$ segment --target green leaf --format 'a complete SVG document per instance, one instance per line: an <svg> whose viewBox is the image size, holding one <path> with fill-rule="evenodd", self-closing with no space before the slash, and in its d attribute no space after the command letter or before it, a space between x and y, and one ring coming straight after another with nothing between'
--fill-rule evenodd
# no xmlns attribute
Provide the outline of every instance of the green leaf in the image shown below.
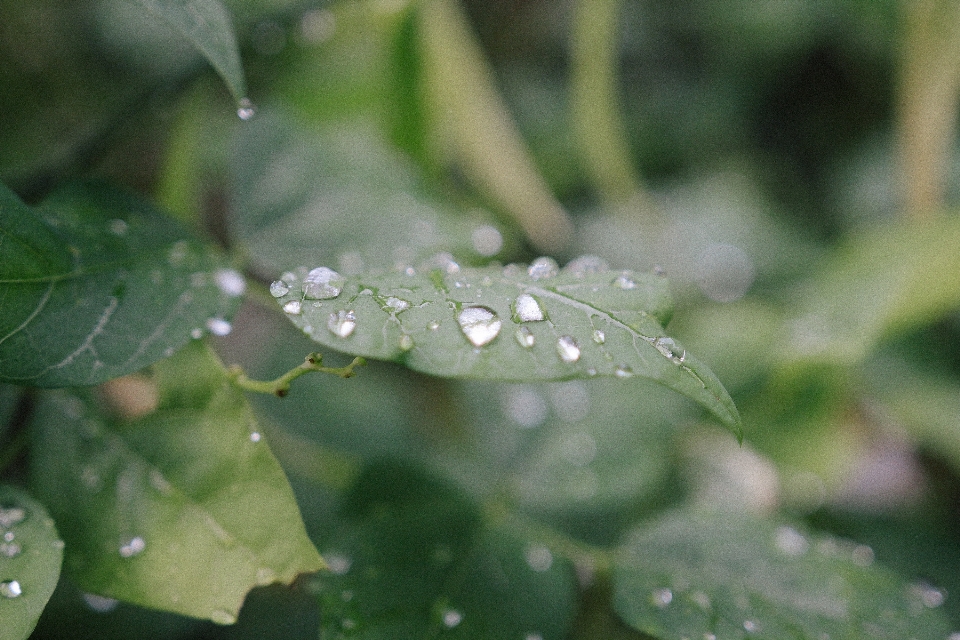
<svg viewBox="0 0 960 640"><path fill-rule="evenodd" d="M237 103L242 103L246 96L246 83L240 59L237 42L228 12L218 0L134 0L147 11L166 22L196 47L211 64L227 85Z"/></svg>
<svg viewBox="0 0 960 640"><path fill-rule="evenodd" d="M315 584L324 617L323 626L332 638L342 633L359 638L424 638L440 634L452 638L542 638L546 640L565 637L575 611L575 584L572 567L540 544L528 543L504 527L484 527L478 507L446 483L430 477L416 469L385 460L366 468L342 506L344 525L323 544L333 573L318 575Z"/></svg>
<svg viewBox="0 0 960 640"><path fill-rule="evenodd" d="M239 133L234 152L233 202L236 213L230 230L257 263L277 274L288 265L321 259L348 273L368 269L389 269L399 264L413 264L443 249L452 251L465 260L476 261L500 254L504 237L489 215L479 212L457 217L436 207L423 197L411 167L369 130L359 127L326 128L320 132L300 127L287 118L265 110Z"/></svg>
<svg viewBox="0 0 960 640"><path fill-rule="evenodd" d="M58 582L62 562L64 545L44 507L20 489L0 484L0 619L2 623L0 635L4 640L17 640L29 637Z"/></svg>
<svg viewBox="0 0 960 640"><path fill-rule="evenodd" d="M202 343L196 343L155 367L159 391L159 409L136 420L108 419L98 413L96 398L50 392L34 417L33 485L57 518L67 544L66 569L83 590L150 607L225 623L233 622L249 588L276 582L290 583L299 573L322 569L323 562L307 538L292 492L241 392L230 385L220 364Z"/></svg>
<svg viewBox="0 0 960 640"><path fill-rule="evenodd" d="M439 255L416 270L344 277L326 268L288 272L272 289L291 321L315 341L346 353L399 362L413 369L438 376L509 381L547 381L605 376L649 378L677 391L707 408L719 421L739 435L741 427L737 409L720 383L706 366L665 335L662 327L671 315L672 304L666 281L654 274L609 271L598 259L587 256L573 261L557 274L554 261L542 257L527 270L516 265L463 270L447 256Z"/></svg>
<svg viewBox="0 0 960 640"><path fill-rule="evenodd" d="M845 366L858 364L883 338L931 322L960 305L960 215L933 220L907 221L855 235L829 260L803 293L796 318L782 354L785 362L822 362Z"/></svg>
<svg viewBox="0 0 960 640"><path fill-rule="evenodd" d="M51 387L94 384L136 371L172 353L208 329L217 334L229 331L228 321L246 284L240 274L228 268L223 258L195 239L182 228L134 196L100 185L76 185L51 195L40 209L27 208L13 193L0 185L0 296L4 311L0 319L0 380L25 385Z"/></svg>
<svg viewBox="0 0 960 640"><path fill-rule="evenodd" d="M679 512L635 531L619 553L614 571L616 612L632 627L659 638L776 639L818 640L827 637L836 640L879 638L907 638L941 640L949 634L947 620L938 608L944 595L929 585L907 583L885 568L874 565L871 549L841 540L807 535L796 529L744 514L725 513L701 514Z"/></svg>

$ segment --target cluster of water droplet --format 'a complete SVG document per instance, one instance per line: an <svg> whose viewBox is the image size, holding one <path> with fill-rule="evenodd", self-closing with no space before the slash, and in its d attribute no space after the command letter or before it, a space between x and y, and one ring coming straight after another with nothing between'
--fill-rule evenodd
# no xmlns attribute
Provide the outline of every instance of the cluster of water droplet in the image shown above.
<svg viewBox="0 0 960 640"><path fill-rule="evenodd" d="M15 527L26 519L27 513L25 509L17 505L10 505L4 506L0 503L0 561L5 558L10 559L17 557L22 553L23 549L16 537ZM23 591L20 581L0 574L0 596L10 599L19 597ZM4 565L0 563L0 569Z"/></svg>

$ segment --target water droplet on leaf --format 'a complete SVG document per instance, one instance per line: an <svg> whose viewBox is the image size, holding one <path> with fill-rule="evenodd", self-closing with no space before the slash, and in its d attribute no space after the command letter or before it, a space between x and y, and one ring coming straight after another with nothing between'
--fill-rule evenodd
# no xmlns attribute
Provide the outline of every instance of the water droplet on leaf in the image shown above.
<svg viewBox="0 0 960 640"><path fill-rule="evenodd" d="M234 269L218 269L214 274L214 281L218 288L225 294L230 297L239 297L246 291L246 281L243 275Z"/></svg>
<svg viewBox="0 0 960 640"><path fill-rule="evenodd" d="M613 284L616 288L624 290L630 290L636 288L637 286L636 282L627 274L622 274L614 280Z"/></svg>
<svg viewBox="0 0 960 640"><path fill-rule="evenodd" d="M577 276L580 277L590 274L600 273L609 269L607 262L598 256L590 255L583 255L572 260L565 266L564 270Z"/></svg>
<svg viewBox="0 0 960 640"><path fill-rule="evenodd" d="M7 541L9 542L0 543L0 556L8 558L13 558L19 555L22 551L21 545L12 541Z"/></svg>
<svg viewBox="0 0 960 640"><path fill-rule="evenodd" d="M202 338L203 334L203 330L199 328L195 328L191 330L191 338L195 339L199 339Z"/></svg>
<svg viewBox="0 0 960 640"><path fill-rule="evenodd" d="M415 345L413 338L408 334L401 334L399 341L399 348L403 351L410 351Z"/></svg>
<svg viewBox="0 0 960 640"><path fill-rule="evenodd" d="M237 116L244 121L249 121L255 116L256 110L250 99L245 97L238 102Z"/></svg>
<svg viewBox="0 0 960 640"><path fill-rule="evenodd" d="M549 257L541 257L534 260L529 266L527 272L529 277L534 280L540 280L555 277L559 272L559 268L555 260Z"/></svg>
<svg viewBox="0 0 960 640"><path fill-rule="evenodd" d="M290 300L284 304L282 308L285 313L292 315L299 315L302 310L302 306L300 300Z"/></svg>
<svg viewBox="0 0 960 640"><path fill-rule="evenodd" d="M453 628L459 625L463 619L463 614L456 610L448 609L442 613L442 621L445 627L449 628Z"/></svg>
<svg viewBox="0 0 960 640"><path fill-rule="evenodd" d="M142 537L136 536L121 544L119 549L119 553L122 558L131 558L143 552L145 548L145 542Z"/></svg>
<svg viewBox="0 0 960 640"><path fill-rule="evenodd" d="M317 299L330 299L338 297L342 291L345 280L339 273L327 267L319 267L311 270L303 280L302 289L303 293L306 298Z"/></svg>
<svg viewBox="0 0 960 640"><path fill-rule="evenodd" d="M667 588L661 588L653 591L651 595L651 600L656 607L662 609L670 605L673 599L673 594L671 590Z"/></svg>
<svg viewBox="0 0 960 640"><path fill-rule="evenodd" d="M520 346L526 348L530 348L534 346L535 342L535 336L529 328L525 326L520 326L515 333L515 338Z"/></svg>
<svg viewBox="0 0 960 640"><path fill-rule="evenodd" d="M435 331L439 329L440 327L440 322L435 320L432 321L431 321L427 324L427 328L431 331Z"/></svg>
<svg viewBox="0 0 960 640"><path fill-rule="evenodd" d="M743 629L749 633L757 632L758 626L756 622L750 620L746 620L743 624Z"/></svg>
<svg viewBox="0 0 960 640"><path fill-rule="evenodd" d="M496 255L503 246L503 238L501 233L494 227L490 225L482 225L474 230L471 235L472 244L476 252L482 256L489 257Z"/></svg>
<svg viewBox="0 0 960 640"><path fill-rule="evenodd" d="M614 375L619 378L631 378L634 374L632 368L627 365L617 365L614 370Z"/></svg>
<svg viewBox="0 0 960 640"><path fill-rule="evenodd" d="M605 333L601 330L594 330L592 337L593 340L596 344L601 345L605 343Z"/></svg>
<svg viewBox="0 0 960 640"><path fill-rule="evenodd" d="M529 294L524 293L517 297L514 303L513 320L516 322L536 322L543 321L545 317L543 310L536 298Z"/></svg>
<svg viewBox="0 0 960 640"><path fill-rule="evenodd" d="M10 528L24 521L28 515L24 508L17 506L8 506L6 507L0 507L0 528Z"/></svg>
<svg viewBox="0 0 960 640"><path fill-rule="evenodd" d="M327 325L330 332L341 338L347 338L352 334L357 325L355 312L351 310L343 310L330 314L328 318Z"/></svg>
<svg viewBox="0 0 960 640"><path fill-rule="evenodd" d="M232 326L230 322L220 318L211 318L206 321L207 328L214 336L227 336L232 330Z"/></svg>
<svg viewBox="0 0 960 640"><path fill-rule="evenodd" d="M568 363L575 363L580 359L581 353L580 347L574 338L570 336L562 336L558 339L556 347L558 355L563 362Z"/></svg>
<svg viewBox="0 0 960 640"><path fill-rule="evenodd" d="M22 595L22 588L18 580L9 580L7 581L0 582L0 593L3 597L13 599Z"/></svg>
<svg viewBox="0 0 960 640"><path fill-rule="evenodd" d="M345 556L335 553L326 553L322 555L328 567L331 572L336 575L345 575L350 569L352 564L352 560Z"/></svg>
<svg viewBox="0 0 960 640"><path fill-rule="evenodd" d="M381 303L382 308L388 313L395 314L402 312L410 308L411 303L403 299L391 296L384 299Z"/></svg>
<svg viewBox="0 0 960 640"><path fill-rule="evenodd" d="M252 443L256 443L260 442L262 438L262 434L259 432L255 431L250 433L249 438L249 439Z"/></svg>
<svg viewBox="0 0 960 640"><path fill-rule="evenodd" d="M472 345L478 347L488 344L499 335L502 324L501 320L491 309L481 306L475 306L462 309L458 316L458 322L462 331Z"/></svg>
<svg viewBox="0 0 960 640"><path fill-rule="evenodd" d="M111 219L108 224L108 228L111 233L117 236L121 236L125 235L128 230L128 226L127 222L121 219Z"/></svg>
<svg viewBox="0 0 960 640"><path fill-rule="evenodd" d="M654 340L653 344L661 354L677 364L682 364L685 360L686 356L686 352L678 346L672 338L666 337L659 337Z"/></svg>
<svg viewBox="0 0 960 640"><path fill-rule="evenodd" d="M430 271L439 270L447 274L455 274L460 272L461 268L450 253L443 252L436 254L420 265L420 269L424 271Z"/></svg>

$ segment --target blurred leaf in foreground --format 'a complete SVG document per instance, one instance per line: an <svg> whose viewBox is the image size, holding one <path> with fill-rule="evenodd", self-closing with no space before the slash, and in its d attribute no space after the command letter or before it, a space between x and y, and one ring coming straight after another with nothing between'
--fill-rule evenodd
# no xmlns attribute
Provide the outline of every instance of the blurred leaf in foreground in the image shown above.
<svg viewBox="0 0 960 640"><path fill-rule="evenodd" d="M0 380L19 384L47 387L90 385L131 373L172 354L190 340L209 332L220 335L230 332L230 318L246 285L242 275L228 266L223 258L139 198L106 186L77 184L54 193L36 210L27 207L13 193L0 185L0 298L4 308L0 321Z"/></svg>
<svg viewBox="0 0 960 640"><path fill-rule="evenodd" d="M945 593L925 583L909 584L887 569L874 564L871 548L827 537L813 537L787 525L781 525L743 513L707 513L677 512L650 526L639 527L621 549L614 572L616 611L632 627L660 638L715 638L719 640L765 639L844 640L875 638L908 638L942 640L949 635L949 625L940 608Z"/></svg>
<svg viewBox="0 0 960 640"><path fill-rule="evenodd" d="M67 542L66 569L83 590L145 606L232 624L248 591L255 586L291 581L300 573L322 569L323 562L307 538L294 497L283 472L268 448L243 394L230 385L219 362L199 341L156 367L160 406L154 412L133 420L105 418L96 411L96 398L59 392L46 395L34 418L33 486L49 505Z"/></svg>

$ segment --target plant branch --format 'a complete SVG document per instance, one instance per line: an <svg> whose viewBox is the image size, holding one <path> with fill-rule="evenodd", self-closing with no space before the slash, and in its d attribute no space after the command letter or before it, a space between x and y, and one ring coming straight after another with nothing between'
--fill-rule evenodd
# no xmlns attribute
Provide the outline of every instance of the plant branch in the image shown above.
<svg viewBox="0 0 960 640"><path fill-rule="evenodd" d="M322 365L322 353L312 353L305 357L303 363L277 378L269 381L259 381L250 379L237 364L229 368L228 375L232 383L238 387L245 390L259 393L270 394L282 397L287 395L292 381L305 374L314 371L333 374L342 378L349 378L355 375L355 367L366 365L366 360L361 357L354 358L352 362L343 367L326 367Z"/></svg>

